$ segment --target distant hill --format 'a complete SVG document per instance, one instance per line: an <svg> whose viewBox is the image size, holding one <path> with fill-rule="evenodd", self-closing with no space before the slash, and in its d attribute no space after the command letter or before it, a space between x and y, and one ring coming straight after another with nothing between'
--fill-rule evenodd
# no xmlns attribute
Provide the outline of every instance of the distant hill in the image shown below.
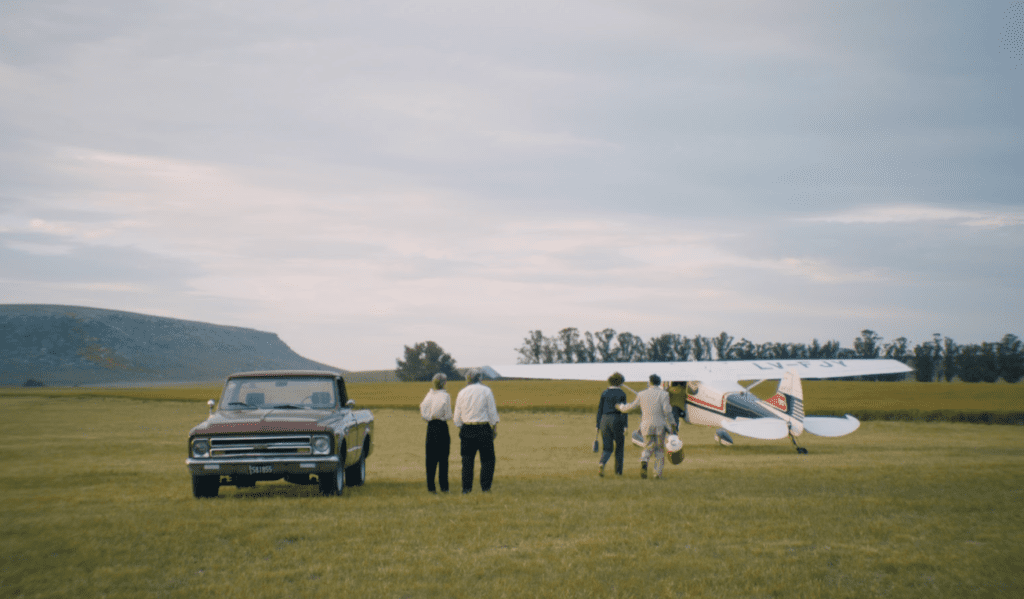
<svg viewBox="0 0 1024 599"><path fill-rule="evenodd" d="M0 304L0 386L20 386L31 380L50 386L64 386L98 384L194 382L219 380L234 372L267 369L318 369L346 372L340 369L306 359L292 351L276 334L250 329L88 307L32 304Z"/></svg>

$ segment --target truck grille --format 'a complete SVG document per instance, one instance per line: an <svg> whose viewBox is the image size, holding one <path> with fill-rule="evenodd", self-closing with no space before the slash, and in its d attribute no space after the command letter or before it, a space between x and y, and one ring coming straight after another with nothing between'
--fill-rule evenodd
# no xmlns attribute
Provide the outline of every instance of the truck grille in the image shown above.
<svg viewBox="0 0 1024 599"><path fill-rule="evenodd" d="M210 457L266 457L303 456L312 454L311 444L312 436L308 434L288 434L284 435L234 436L214 437L210 439L211 445Z"/></svg>

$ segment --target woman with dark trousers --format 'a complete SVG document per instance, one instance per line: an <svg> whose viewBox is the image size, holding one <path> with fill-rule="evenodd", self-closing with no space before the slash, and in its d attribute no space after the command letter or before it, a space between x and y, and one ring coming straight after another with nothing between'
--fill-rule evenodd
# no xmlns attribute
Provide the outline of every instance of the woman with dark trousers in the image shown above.
<svg viewBox="0 0 1024 599"><path fill-rule="evenodd" d="M620 387L624 382L624 378L618 371L609 377L608 381L610 386L601 394L597 416L597 427L600 432L603 443L603 453L599 462L599 476L604 476L605 465L611 457L614 444L615 462L615 474L622 475L623 471L625 431L628 426L628 416L618 411L615 405L628 403L625 392Z"/></svg>
<svg viewBox="0 0 1024 599"><path fill-rule="evenodd" d="M437 373L432 379L432 387L429 391L420 405L421 416L427 421L426 448L426 463L427 487L429 492L436 493L434 477L436 470L438 485L443 493L449 491L448 478L448 464L450 449L450 437L447 422L452 419L451 397L444 389L447 379L443 373Z"/></svg>

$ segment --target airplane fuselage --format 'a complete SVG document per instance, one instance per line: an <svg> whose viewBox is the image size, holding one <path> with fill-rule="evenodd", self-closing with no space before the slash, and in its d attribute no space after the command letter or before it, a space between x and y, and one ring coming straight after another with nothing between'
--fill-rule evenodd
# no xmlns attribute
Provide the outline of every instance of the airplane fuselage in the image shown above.
<svg viewBox="0 0 1024 599"><path fill-rule="evenodd" d="M788 424L791 434L798 436L802 431L803 410L802 401L780 392L764 400L746 390L736 391L732 390L721 391L706 383L691 383L685 396L684 405L679 406L683 411L683 419L689 424L717 427L721 427L724 420L772 418L782 420ZM675 406L679 404L679 399L673 396ZM676 389L688 387L677 384Z"/></svg>

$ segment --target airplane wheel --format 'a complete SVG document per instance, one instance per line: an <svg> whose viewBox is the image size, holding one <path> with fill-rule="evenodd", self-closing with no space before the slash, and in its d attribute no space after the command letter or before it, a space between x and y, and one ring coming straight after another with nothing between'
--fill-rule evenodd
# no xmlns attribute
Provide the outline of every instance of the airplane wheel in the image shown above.
<svg viewBox="0 0 1024 599"><path fill-rule="evenodd" d="M806 448L799 447L797 450L798 454L804 455L802 454L807 454L808 452Z"/></svg>

